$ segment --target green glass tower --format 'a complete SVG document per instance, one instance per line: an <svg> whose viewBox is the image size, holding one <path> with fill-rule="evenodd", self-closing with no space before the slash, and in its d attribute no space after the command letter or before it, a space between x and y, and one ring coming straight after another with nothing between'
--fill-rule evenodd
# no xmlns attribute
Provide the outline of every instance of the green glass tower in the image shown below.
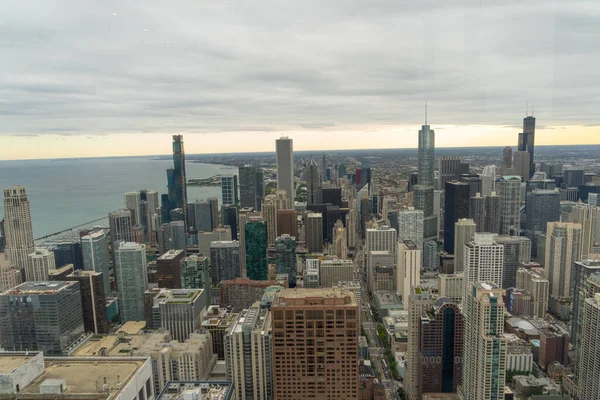
<svg viewBox="0 0 600 400"><path fill-rule="evenodd" d="M267 231L266 222L260 217L250 217L248 221L245 225L245 237L246 259L246 264L247 278L254 280L268 280L267 249Z"/></svg>

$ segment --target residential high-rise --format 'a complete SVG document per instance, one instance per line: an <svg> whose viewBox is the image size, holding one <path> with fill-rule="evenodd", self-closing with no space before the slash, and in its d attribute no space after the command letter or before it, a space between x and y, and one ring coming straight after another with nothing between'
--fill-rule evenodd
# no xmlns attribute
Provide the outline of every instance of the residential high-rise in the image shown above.
<svg viewBox="0 0 600 400"><path fill-rule="evenodd" d="M456 274L438 274L438 283L439 295L441 298L445 297L449 299L450 301L458 303L462 302L463 285L463 281L464 273L460 273Z"/></svg>
<svg viewBox="0 0 600 400"><path fill-rule="evenodd" d="M267 289L272 286L281 288L276 281L262 281L250 280L246 278L237 278L234 280L222 281L220 285L220 304L224 307L226 306L231 307L233 312L240 312L245 309L250 308L256 301L260 301Z"/></svg>
<svg viewBox="0 0 600 400"><path fill-rule="evenodd" d="M5 243L4 252L11 264L17 268L25 270L28 264L28 257L34 250L34 245L30 206L24 186L14 186L4 190L4 235Z"/></svg>
<svg viewBox="0 0 600 400"><path fill-rule="evenodd" d="M418 397L425 393L456 393L457 387L462 382L463 348L463 316L459 306L440 297L433 307L422 314L419 334L419 355L418 360L422 379L419 383Z"/></svg>
<svg viewBox="0 0 600 400"><path fill-rule="evenodd" d="M133 239L132 226L133 228L131 211L128 209L119 209L108 213L111 245L113 246L113 256L115 249L115 244L123 241L132 243Z"/></svg>
<svg viewBox="0 0 600 400"><path fill-rule="evenodd" d="M349 289L284 289L276 294L271 308L273 341L274 400L313 398L337 400L342 398L355 399L358 395L359 372L358 357L359 309L354 293ZM295 332L295 339L286 338L286 332L291 329ZM320 330L319 326L328 326Z"/></svg>
<svg viewBox="0 0 600 400"><path fill-rule="evenodd" d="M514 155L513 169L516 175L522 177L522 182L528 182L529 180L530 154L526 151L517 151Z"/></svg>
<svg viewBox="0 0 600 400"><path fill-rule="evenodd" d="M444 190L446 183L457 179L456 172L459 168L463 158L456 156L441 156L438 160L438 170L439 174L438 183L438 190Z"/></svg>
<svg viewBox="0 0 600 400"><path fill-rule="evenodd" d="M205 329L211 333L213 351L217 356L219 360L225 360L225 335L230 325L234 323L237 320L238 314L233 312L231 307L222 308L216 305L209 306L205 317L202 323L202 328Z"/></svg>
<svg viewBox="0 0 600 400"><path fill-rule="evenodd" d="M79 282L84 328L86 332L92 332L95 334L104 334L109 332L106 307L106 296L104 290L104 280L101 272L93 271L76 270L64 277L64 281L74 281Z"/></svg>
<svg viewBox="0 0 600 400"><path fill-rule="evenodd" d="M251 207L259 211L261 210L261 204L264 197L264 178L262 169L254 166L239 166L240 208Z"/></svg>
<svg viewBox="0 0 600 400"><path fill-rule="evenodd" d="M397 212L398 220L398 241L401 242L408 240L412 241L419 249L423 249L424 222L424 214L422 210L408 208L408 210L402 210Z"/></svg>
<svg viewBox="0 0 600 400"><path fill-rule="evenodd" d="M238 179L237 175L221 175L221 181L222 203L224 205L232 205L237 206L239 198L238 197Z"/></svg>
<svg viewBox="0 0 600 400"><path fill-rule="evenodd" d="M536 189L526 194L526 209L525 234L532 242L532 247L533 255L537 254L537 236L542 233L546 233L547 225L550 222L555 222L560 220L560 192L557 190L550 190Z"/></svg>
<svg viewBox="0 0 600 400"><path fill-rule="evenodd" d="M260 217L250 217L245 226L245 232L246 268L246 273L248 278L254 280L264 280L268 279L267 250L267 230L265 221Z"/></svg>
<svg viewBox="0 0 600 400"><path fill-rule="evenodd" d="M285 190L292 199L294 194L294 171L293 148L293 140L287 137L282 137L276 140L276 158L277 180L277 190Z"/></svg>
<svg viewBox="0 0 600 400"><path fill-rule="evenodd" d="M267 226L267 236L268 244L269 248L273 247L277 236L277 206L274 200L268 196L265 200L262 205L262 215L266 222Z"/></svg>
<svg viewBox="0 0 600 400"><path fill-rule="evenodd" d="M185 289L205 289L207 295L211 286L211 282L209 258L206 256L200 256L196 254L193 254L186 257L181 260L181 287Z"/></svg>
<svg viewBox="0 0 600 400"><path fill-rule="evenodd" d="M431 271L435 271L439 270L439 262L438 247L437 242L431 240L423 243L423 269Z"/></svg>
<svg viewBox="0 0 600 400"><path fill-rule="evenodd" d="M501 286L506 289L516 287L517 273L519 266L523 263L527 263L531 261L532 245L531 240L526 237L520 236L495 236L494 240L498 244L504 246L503 275Z"/></svg>
<svg viewBox="0 0 600 400"><path fill-rule="evenodd" d="M485 205L485 197L482 197L480 193L477 193L475 197L470 197L469 213L469 217L473 220L476 225L476 232L486 232L485 227L486 212Z"/></svg>
<svg viewBox="0 0 600 400"><path fill-rule="evenodd" d="M545 274L550 283L550 295L557 298L564 298L571 296L571 276L573 263L581 259L581 244L582 228L580 224L555 222L550 222L547 227L545 253Z"/></svg>
<svg viewBox="0 0 600 400"><path fill-rule="evenodd" d="M469 185L461 182L447 182L445 188L444 226L444 250L448 253L453 254L454 250L454 244L455 224L458 220L469 217L469 200L470 198Z"/></svg>
<svg viewBox="0 0 600 400"><path fill-rule="evenodd" d="M424 186L433 186L434 184L435 135L434 130L431 130L429 125L424 124L418 134L418 184Z"/></svg>
<svg viewBox="0 0 600 400"><path fill-rule="evenodd" d="M597 207L579 202L569 209L568 215L562 214L568 217L561 220L563 222L571 222L580 224L582 228L581 245L581 251L580 256L583 258L587 258L592 252L591 250L595 243L595 235L597 219Z"/></svg>
<svg viewBox="0 0 600 400"><path fill-rule="evenodd" d="M507 339L504 335L504 304L502 300L503 291L494 281L478 281L470 284L465 291L466 296L463 300L464 330L463 365L462 385L458 389L460 398L466 400L495 399L503 399L506 374Z"/></svg>
<svg viewBox="0 0 600 400"><path fill-rule="evenodd" d="M485 196L485 207L486 211L485 222L485 228L484 232L495 233L500 233L500 197L494 192L489 196Z"/></svg>
<svg viewBox="0 0 600 400"><path fill-rule="evenodd" d="M308 212L306 215L306 246L309 253L323 253L323 219L321 213L314 213Z"/></svg>
<svg viewBox="0 0 600 400"><path fill-rule="evenodd" d="M477 226L473 219L460 219L455 224L454 257L454 273L462 272L464 270L465 254L465 246L471 242L477 230Z"/></svg>
<svg viewBox="0 0 600 400"><path fill-rule="evenodd" d="M489 165L485 166L481 174L482 184L482 189L481 193L483 196L487 196L491 195L491 193L496 191L496 165Z"/></svg>
<svg viewBox="0 0 600 400"><path fill-rule="evenodd" d="M519 268L517 271L517 276L516 287L528 291L531 295L531 302L532 308L531 313L531 317L544 318L548 307L549 285L549 281L545 277L543 268L534 268L530 269L524 268Z"/></svg>
<svg viewBox="0 0 600 400"><path fill-rule="evenodd" d="M0 294L0 325L2 348L8 351L43 351L46 356L67 356L69 347L82 338L84 327L79 282L37 282L33 281L23 283L16 287Z"/></svg>
<svg viewBox="0 0 600 400"><path fill-rule="evenodd" d="M141 200L141 195L139 191L131 191L125 193L125 207L131 211L132 223L133 226L138 225L142 225Z"/></svg>
<svg viewBox="0 0 600 400"><path fill-rule="evenodd" d="M240 262L240 245L239 241L214 241L210 243L210 260L211 280L214 285L224 280L232 280L241 277L242 273Z"/></svg>
<svg viewBox="0 0 600 400"><path fill-rule="evenodd" d="M530 165L529 172L529 179L533 176L535 172L534 150L535 134L535 118L532 116L528 116L523 119L523 132L519 136L518 151L525 151L529 153L529 161Z"/></svg>
<svg viewBox="0 0 600 400"><path fill-rule="evenodd" d="M197 200L193 203L191 203L194 211L194 224L193 224L195 231L211 232L213 230L213 226L212 203L208 201L201 201Z"/></svg>
<svg viewBox="0 0 600 400"><path fill-rule="evenodd" d="M276 240L275 246L276 272L278 274L283 274L287 275L288 287L292 288L296 287L297 266L296 255L296 241L294 237L286 234L279 236Z"/></svg>
<svg viewBox="0 0 600 400"><path fill-rule="evenodd" d="M60 267L69 264L73 264L74 269L84 269L82 249L81 244L79 238L74 239L70 239L56 244L52 250L54 254L55 258L55 263L57 267Z"/></svg>
<svg viewBox="0 0 600 400"><path fill-rule="evenodd" d="M165 291L165 297L161 296L158 304L160 312L161 327L170 332L172 338L180 342L186 341L190 336L194 332L200 328L204 314L208 305L206 301L207 296L203 294L206 289L174 289Z"/></svg>
<svg viewBox="0 0 600 400"><path fill-rule="evenodd" d="M355 266L353 260L341 260L334 258L329 258L329 257L320 261L319 272L320 286L324 288L333 287L339 282L346 282L354 280L354 274Z"/></svg>
<svg viewBox="0 0 600 400"><path fill-rule="evenodd" d="M318 165L314 159L311 159L307 165L306 170L306 179L307 201L307 206L315 204L321 204L321 180Z"/></svg>
<svg viewBox="0 0 600 400"><path fill-rule="evenodd" d="M182 288L182 282L181 263L186 253L182 250L174 249L168 251L160 256L156 261L157 279L158 287L162 288L175 289Z"/></svg>
<svg viewBox="0 0 600 400"><path fill-rule="evenodd" d="M46 249L37 249L29 255L29 259L27 267L25 269L25 276L27 281L38 281L42 282L48 280L48 274L49 270L55 269L56 265L55 264L54 253Z"/></svg>
<svg viewBox="0 0 600 400"><path fill-rule="evenodd" d="M521 185L521 177L517 176L504 176L500 181L499 187L500 189L500 234L507 236L519 235L520 230L520 207Z"/></svg>
<svg viewBox="0 0 600 400"><path fill-rule="evenodd" d="M273 399L273 374L272 329L271 312L267 309L260 308L260 303L257 302L247 309L243 310L235 322L230 325L225 335L225 359L227 380L232 382L236 388L236 392L238 400Z"/></svg>
<svg viewBox="0 0 600 400"><path fill-rule="evenodd" d="M598 393L600 393L600 364L598 360L600 356L600 293L596 293L594 297L585 300L583 310L583 321L581 333L581 346L582 350L579 359L578 369L579 373L578 380L578 398L582 400L590 400L597 399Z"/></svg>
<svg viewBox="0 0 600 400"><path fill-rule="evenodd" d="M580 340L583 307L585 298L587 298L589 294L584 291L587 281L593 273L600 273L600 259L587 259L587 257L581 261L575 261L573 265L570 279L571 281L571 301L572 307L570 333L570 343L574 344L576 348Z"/></svg>
<svg viewBox="0 0 600 400"><path fill-rule="evenodd" d="M186 226L184 221L172 221L169 223L170 227L170 231L171 249L181 250L185 253L187 246L187 239Z"/></svg>
<svg viewBox="0 0 600 400"><path fill-rule="evenodd" d="M117 279L119 283L119 308L122 321L141 321L145 320L144 309L144 293L148 287L148 278L145 245L136 243L122 241L118 244L117 248L114 252L116 262L115 266Z"/></svg>
<svg viewBox="0 0 600 400"><path fill-rule="evenodd" d="M463 305L469 296L474 283L480 281L487 281L494 282L498 288L502 287L504 256L504 250L503 246L495 242L493 234L485 233L475 233L472 241L466 245L465 252L465 265L463 279Z"/></svg>
<svg viewBox="0 0 600 400"><path fill-rule="evenodd" d="M101 230L91 232L81 238L84 269L90 271L95 271L101 273L104 287L104 293L109 295L112 291L110 281L109 259L107 230Z"/></svg>
<svg viewBox="0 0 600 400"><path fill-rule="evenodd" d="M374 229L367 229L364 249L367 255L371 251L389 251L394 257L394 263L396 262L397 242L397 233L394 229L384 225L385 226L380 226Z"/></svg>
<svg viewBox="0 0 600 400"><path fill-rule="evenodd" d="M563 188L569 188L573 187L574 188L584 184L585 182L585 172L582 168L574 167L567 167L563 172L564 181L563 184Z"/></svg>
<svg viewBox="0 0 600 400"><path fill-rule="evenodd" d="M217 197L210 197L206 200L210 203L211 207L211 218L213 230L219 226L219 202Z"/></svg>
<svg viewBox="0 0 600 400"><path fill-rule="evenodd" d="M185 164L185 155L184 144L182 135L172 135L173 143L172 142L173 153L173 159L174 167L172 170L172 181L169 181L169 194L171 198L171 209L179 208L183 209L183 221L187 221L187 214L186 210L187 198L187 186Z"/></svg>
<svg viewBox="0 0 600 400"><path fill-rule="evenodd" d="M404 388L408 399L417 400L421 398L419 391L421 387L422 380L420 364L420 352L419 354L421 320L423 313L434 306L436 298L428 288L420 286L418 287L413 287L408 298L408 331L404 381Z"/></svg>
<svg viewBox="0 0 600 400"><path fill-rule="evenodd" d="M421 255L421 251L411 240L406 240L402 242L398 242L397 258L396 285L396 291L406 305L408 304L408 296L411 292L412 288L417 287L420 283Z"/></svg>
<svg viewBox="0 0 600 400"><path fill-rule="evenodd" d="M236 205L230 204L223 204L221 212L222 216L222 222L224 227L229 226L231 230L232 238L237 240L239 231L238 226L238 209Z"/></svg>
<svg viewBox="0 0 600 400"><path fill-rule="evenodd" d="M295 237L298 235L297 214L295 210L290 210L284 209L277 211L277 235L281 236L286 234Z"/></svg>

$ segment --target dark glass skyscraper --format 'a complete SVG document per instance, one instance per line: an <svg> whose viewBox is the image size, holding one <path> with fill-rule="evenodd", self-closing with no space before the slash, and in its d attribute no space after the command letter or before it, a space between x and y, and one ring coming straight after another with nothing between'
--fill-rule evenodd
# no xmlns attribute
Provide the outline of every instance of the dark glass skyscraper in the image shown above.
<svg viewBox="0 0 600 400"><path fill-rule="evenodd" d="M296 241L294 237L286 234L277 238L275 243L276 257L276 274L286 274L290 288L296 287L297 264L296 257Z"/></svg>
<svg viewBox="0 0 600 400"><path fill-rule="evenodd" d="M319 174L319 170L318 165L314 159L311 159L308 163L306 169L306 178L307 200L307 205L321 204L321 180Z"/></svg>
<svg viewBox="0 0 600 400"><path fill-rule="evenodd" d="M246 269L247 277L252 280L268 280L267 249L267 235L266 222L260 217L250 217L248 221L245 225L245 238L246 260Z"/></svg>
<svg viewBox="0 0 600 400"><path fill-rule="evenodd" d="M182 135L173 135L173 159L174 167L171 169L167 169L167 180L169 204L168 203L170 209L179 208L183 209L184 215L184 221L187 221L186 217L187 191L186 183L185 160L185 155L183 137Z"/></svg>
<svg viewBox="0 0 600 400"><path fill-rule="evenodd" d="M450 254L454 254L454 249L455 223L460 219L469 217L470 188L469 184L461 182L447 182L445 188L445 202L444 225L444 250Z"/></svg>
<svg viewBox="0 0 600 400"><path fill-rule="evenodd" d="M535 172L534 152L535 132L535 118L532 116L528 116L523 119L523 132L519 134L518 151L525 151L529 153L530 157L529 161L530 165L529 170L529 179L533 176Z"/></svg>
<svg viewBox="0 0 600 400"><path fill-rule="evenodd" d="M431 130L429 125L423 125L421 130L419 130L418 164L418 181L419 185L428 186L433 186L434 182L434 172L435 132Z"/></svg>

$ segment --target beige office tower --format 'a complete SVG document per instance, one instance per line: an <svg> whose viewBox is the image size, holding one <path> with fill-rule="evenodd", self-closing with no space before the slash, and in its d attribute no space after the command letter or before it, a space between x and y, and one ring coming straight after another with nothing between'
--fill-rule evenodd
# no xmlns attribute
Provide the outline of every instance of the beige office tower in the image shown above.
<svg viewBox="0 0 600 400"><path fill-rule="evenodd" d="M10 262L3 253L0 253L0 293L10 289L14 288L22 283L22 279L21 270L12 266Z"/></svg>
<svg viewBox="0 0 600 400"><path fill-rule="evenodd" d="M139 191L131 191L125 193L125 207L131 211L132 221L133 226L142 224L141 203L141 195Z"/></svg>
<svg viewBox="0 0 600 400"><path fill-rule="evenodd" d="M421 318L424 312L434 306L437 297L426 287L419 286L412 288L408 300L408 332L404 384L405 391L409 400L420 400L419 391L419 383L421 379L419 368L419 354L420 340L419 329L421 322Z"/></svg>
<svg viewBox="0 0 600 400"><path fill-rule="evenodd" d="M275 202L277 211L282 210L289 209L293 209L294 202L292 201L293 191L291 197L289 192L285 190L276 190L275 193Z"/></svg>
<svg viewBox="0 0 600 400"><path fill-rule="evenodd" d="M319 273L320 279L320 287L327 288L335 286L338 282L350 281L354 281L354 274L355 266L353 260L340 260L334 257L328 257L320 261Z"/></svg>
<svg viewBox="0 0 600 400"><path fill-rule="evenodd" d="M293 399L319 399L324 400L357 399L359 391L358 337L359 333L358 313L359 309L354 293L348 289L329 288L327 289L285 289L277 293L272 305L273 335L274 400Z"/></svg>
<svg viewBox="0 0 600 400"><path fill-rule="evenodd" d="M35 281L42 282L48 280L48 271L56 269L54 253L46 249L38 249L29 255L29 260L28 265L25 269L26 281Z"/></svg>
<svg viewBox="0 0 600 400"><path fill-rule="evenodd" d="M600 392L600 364L598 361L600 357L600 293L596 293L594 297L585 299L583 313L583 323L581 335L581 353L579 357L578 395L580 400L593 400L597 399Z"/></svg>
<svg viewBox="0 0 600 400"><path fill-rule="evenodd" d="M545 253L545 274L549 281L550 285L549 295L558 298L565 298L571 296L571 271L574 262L581 260L581 246L582 228L581 224L556 222L549 222L547 226Z"/></svg>
<svg viewBox="0 0 600 400"><path fill-rule="evenodd" d="M420 285L421 251L412 240L406 240L398 243L396 281L396 289L398 296L400 296L405 305L407 304L407 296L411 293L411 289Z"/></svg>
<svg viewBox="0 0 600 400"><path fill-rule="evenodd" d="M464 328L463 367L462 384L458 389L460 398L464 400L499 399L504 399L506 367L507 339L504 335L504 314L503 291L500 286L492 282L477 281L469 286L468 295L463 301Z"/></svg>
<svg viewBox="0 0 600 400"><path fill-rule="evenodd" d="M292 197L294 194L294 172L293 149L293 140L287 137L282 137L276 140L276 160L277 182L277 190L284 190Z"/></svg>
<svg viewBox="0 0 600 400"><path fill-rule="evenodd" d="M340 259L346 259L347 255L347 247L348 249L347 240L347 234L346 229L343 224L341 220L338 220L334 226L333 231L333 244L335 255Z"/></svg>
<svg viewBox="0 0 600 400"><path fill-rule="evenodd" d="M234 384L238 400L273 399L273 386L271 313L268 309L260 307L260 303L256 302L248 309L243 310L236 321L230 325L225 335L225 355L227 380Z"/></svg>
<svg viewBox="0 0 600 400"><path fill-rule="evenodd" d="M564 220L560 220L563 222L570 222L580 224L582 228L581 241L581 254L580 252L581 259L587 259L589 254L594 253L591 250L594 244L597 215L597 207L588 204L584 204L581 201L569 209L571 210L567 215L568 221Z"/></svg>
<svg viewBox="0 0 600 400"><path fill-rule="evenodd" d="M526 290L531 294L532 312L532 317L544 318L548 308L549 286L549 282L544 275L544 269L540 268L520 268L517 270L516 285L517 288Z"/></svg>
<svg viewBox="0 0 600 400"><path fill-rule="evenodd" d="M473 219L461 219L455 223L454 260L454 272L457 273L464 271L465 250L465 246L472 241L477 229L477 227Z"/></svg>
<svg viewBox="0 0 600 400"><path fill-rule="evenodd" d="M250 217L261 217L261 212L255 211L253 207L247 207L240 209L238 220L239 218L238 227L239 231L240 253L240 263L242 271L242 277L246 277L246 261L245 238L245 226L248 221Z"/></svg>
<svg viewBox="0 0 600 400"><path fill-rule="evenodd" d="M274 200L271 196L270 198L266 198L262 205L261 210L263 219L266 221L267 227L267 239L268 247L273 247L277 236L277 208Z"/></svg>
<svg viewBox="0 0 600 400"><path fill-rule="evenodd" d="M524 182L529 181L529 177L530 173L529 169L530 167L530 156L529 152L525 151L517 151L514 155L514 165L513 167L515 171L516 175L521 176Z"/></svg>
<svg viewBox="0 0 600 400"><path fill-rule="evenodd" d="M34 250L34 243L30 210L30 206L24 186L15 186L4 190L4 221L5 247L4 252L11 264L15 267L21 269L26 269L28 262L28 257Z"/></svg>

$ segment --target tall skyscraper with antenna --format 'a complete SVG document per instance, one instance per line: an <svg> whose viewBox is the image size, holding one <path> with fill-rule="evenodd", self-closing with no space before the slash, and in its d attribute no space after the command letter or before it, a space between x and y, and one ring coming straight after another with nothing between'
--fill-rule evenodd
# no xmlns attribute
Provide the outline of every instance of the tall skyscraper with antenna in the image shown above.
<svg viewBox="0 0 600 400"><path fill-rule="evenodd" d="M535 172L534 152L535 134L535 117L533 117L533 109L531 116L526 116L523 120L523 132L519 134L518 151L521 151L529 153L529 179L533 176Z"/></svg>
<svg viewBox="0 0 600 400"><path fill-rule="evenodd" d="M425 111L425 123L419 131L418 163L418 184L424 186L433 186L434 181L435 137L435 133L427 123L427 105Z"/></svg>
<svg viewBox="0 0 600 400"><path fill-rule="evenodd" d="M30 206L24 186L15 186L4 190L4 225L6 245L4 251L9 261L17 268L26 269L29 263L28 255L34 252L34 243L30 210Z"/></svg>

